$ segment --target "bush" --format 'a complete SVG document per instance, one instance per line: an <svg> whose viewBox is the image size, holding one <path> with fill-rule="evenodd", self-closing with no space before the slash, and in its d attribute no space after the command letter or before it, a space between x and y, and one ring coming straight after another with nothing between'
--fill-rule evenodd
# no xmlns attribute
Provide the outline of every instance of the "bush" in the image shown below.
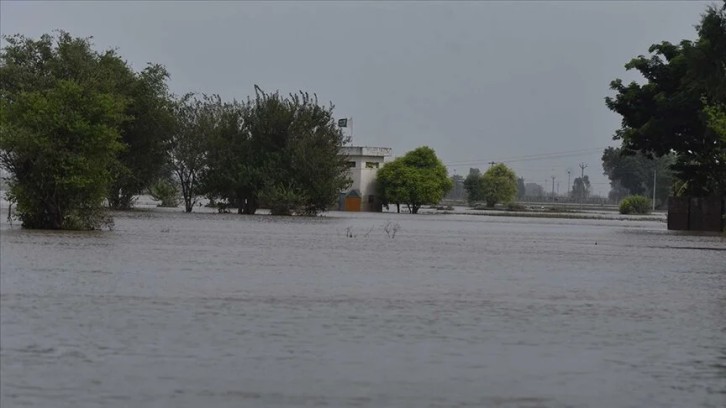
<svg viewBox="0 0 726 408"><path fill-rule="evenodd" d="M649 214L651 211L651 200L646 197L638 195L628 196L621 202L619 210L621 214Z"/></svg>
<svg viewBox="0 0 726 408"><path fill-rule="evenodd" d="M156 200L162 202L158 205L161 207L177 207L181 202L181 201L178 189L175 184L165 180L159 180L149 188L150 195Z"/></svg>

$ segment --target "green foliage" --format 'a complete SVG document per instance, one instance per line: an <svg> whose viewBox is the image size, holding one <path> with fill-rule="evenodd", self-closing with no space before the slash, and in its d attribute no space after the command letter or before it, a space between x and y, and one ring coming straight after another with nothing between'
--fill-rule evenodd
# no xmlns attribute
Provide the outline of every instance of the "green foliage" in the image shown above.
<svg viewBox="0 0 726 408"><path fill-rule="evenodd" d="M172 181L160 179L149 187L149 194L156 200L161 202L159 206L162 207L177 207L181 202L179 189Z"/></svg>
<svg viewBox="0 0 726 408"><path fill-rule="evenodd" d="M634 196L629 196L622 200L619 207L620 214L649 214L651 211L652 204L651 200L646 197L639 195L632 195Z"/></svg>
<svg viewBox="0 0 726 408"><path fill-rule="evenodd" d="M499 202L509 203L515 199L517 192L517 178L515 173L509 167L499 162L488 169L481 178L481 187L482 197L488 207L492 208Z"/></svg>
<svg viewBox="0 0 726 408"><path fill-rule="evenodd" d="M677 45L666 42L650 46L651 57L639 56L626 64L626 70L634 69L640 72L647 82L641 85L635 82L626 85L620 80L613 81L610 88L617 92L615 96L606 98L606 103L609 108L623 117L621 129L616 132L614 139L622 141L622 149L627 152L642 152L646 157L661 156L675 153L676 158L672 168L683 183L685 194L704 196L723 193L726 189L726 143L708 123L707 106L726 103L726 32L726 11L712 6L707 9L698 27L698 39L694 41L683 41Z"/></svg>
<svg viewBox="0 0 726 408"><path fill-rule="evenodd" d="M649 158L641 153L628 154L620 148L607 147L603 152L602 159L604 174L608 176L611 182L611 198L619 201L623 197L631 194L652 196L654 170L656 174L656 199L665 202L670 194L673 183L673 175L670 168L676 158L670 154L655 158Z"/></svg>
<svg viewBox="0 0 726 408"><path fill-rule="evenodd" d="M139 73L126 69L123 73L125 80L119 91L129 101L125 112L129 119L122 124L120 131L125 148L119 155L119 165L109 191L108 198L110 206L118 209L131 207L134 196L139 194L158 178L169 176L164 173L165 167L166 146L174 127L174 121L171 98L168 92L166 82L169 73L161 65L151 65Z"/></svg>
<svg viewBox="0 0 726 408"><path fill-rule="evenodd" d="M470 206L473 206L475 203L483 200L483 196L482 179L480 170L475 168L471 168L469 173L464 182L464 187L467 193L467 200Z"/></svg>
<svg viewBox="0 0 726 408"><path fill-rule="evenodd" d="M267 94L256 87L256 97L245 104L232 103L222 106L219 124L209 135L205 170L202 175L203 188L206 193L221 198L238 207L239 212L253 214L261 203L271 208L274 214L302 214L313 215L325 210L335 203L341 190L345 189L351 182L347 175L346 158L338 154L345 140L333 117L333 106L325 107L319 104L316 96L302 92L283 97L279 93Z"/></svg>
<svg viewBox="0 0 726 408"><path fill-rule="evenodd" d="M112 181L108 187L108 201L112 208L129 208L132 203L132 196L141 192L151 182L159 177L164 155L164 141L168 136L171 124L166 84L168 74L164 68L158 65L150 65L139 73L133 71L123 59L111 50L99 53L93 50L88 38L74 38L68 33L61 31L55 37L46 34L35 40L18 35L5 37L6 45L3 49L0 70L0 87L3 99L12 101L24 92L44 91L55 88L60 81L70 81L105 94L113 95L124 101L125 120L116 125L124 147L117 155L118 160L113 162Z"/></svg>
<svg viewBox="0 0 726 408"><path fill-rule="evenodd" d="M103 200L117 170L122 167L116 156L125 149L120 140L122 128L133 119L128 114L129 98L120 91L127 83L125 74L130 71L123 60L112 51L94 52L88 39L70 37L69 33L61 32L55 37L44 35L36 41L19 35L4 37L6 44L0 53L0 104L1 116L0 163L9 170L9 197L17 202L17 210L25 228L90 229L97 228L109 221L103 210Z"/></svg>
<svg viewBox="0 0 726 408"><path fill-rule="evenodd" d="M217 96L205 96L197 97L192 94L187 94L174 104L175 122L176 120L174 131L168 143L168 164L174 173L181 188L186 212L191 212L200 194L200 174L204 169L208 136L215 132L218 123L222 105L221 99Z"/></svg>
<svg viewBox="0 0 726 408"><path fill-rule="evenodd" d="M719 134L722 140L726 143L726 105L718 105L716 106L710 106L706 108L706 112L708 115L708 119L709 127Z"/></svg>
<svg viewBox="0 0 726 408"><path fill-rule="evenodd" d="M99 91L90 84L82 84L75 81L59 80L46 90L15 92L0 100L0 163L11 172L9 198L17 203L17 212L25 228L56 229L95 229L108 221L102 209L104 198L111 179L110 166L121 146L117 129L123 119L124 101L116 95Z"/></svg>
<svg viewBox="0 0 726 408"><path fill-rule="evenodd" d="M416 214L422 205L431 204L437 204L452 187L452 181L448 178L446 168L437 157L434 150L425 145L409 152L405 155L386 164L378 171L376 186L378 195L384 204L406 204L412 214Z"/></svg>

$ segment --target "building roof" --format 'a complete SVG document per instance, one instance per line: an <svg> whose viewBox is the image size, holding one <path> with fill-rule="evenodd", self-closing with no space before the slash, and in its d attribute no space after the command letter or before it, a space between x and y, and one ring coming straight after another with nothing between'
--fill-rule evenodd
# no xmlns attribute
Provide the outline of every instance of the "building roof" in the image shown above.
<svg viewBox="0 0 726 408"><path fill-rule="evenodd" d="M348 156L376 156L383 157L392 155L392 148L384 147L357 146L342 146L341 149L341 153Z"/></svg>

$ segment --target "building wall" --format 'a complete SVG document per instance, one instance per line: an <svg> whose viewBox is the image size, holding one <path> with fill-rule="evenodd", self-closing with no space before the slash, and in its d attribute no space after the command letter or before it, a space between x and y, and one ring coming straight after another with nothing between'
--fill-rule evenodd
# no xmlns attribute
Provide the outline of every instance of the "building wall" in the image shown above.
<svg viewBox="0 0 726 408"><path fill-rule="evenodd" d="M375 196L375 181L378 169L384 165L386 157L391 155L391 148L364 147L350 146L343 148L342 153L347 155L350 161L355 163L355 167L350 168L350 176L354 183L343 193L346 193L352 190L357 190L361 196L361 211L379 211L379 201ZM378 167L368 168L366 163L375 163Z"/></svg>

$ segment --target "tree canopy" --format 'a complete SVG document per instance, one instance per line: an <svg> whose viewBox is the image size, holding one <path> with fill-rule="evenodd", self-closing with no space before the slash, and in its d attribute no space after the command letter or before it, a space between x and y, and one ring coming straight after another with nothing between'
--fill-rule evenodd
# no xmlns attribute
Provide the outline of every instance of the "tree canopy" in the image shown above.
<svg viewBox="0 0 726 408"><path fill-rule="evenodd" d="M376 185L377 193L384 204L406 204L412 214L416 214L422 205L438 203L452 187L452 181L448 177L446 168L437 157L434 150L427 146L423 146L409 152L405 155L385 164L378 172Z"/></svg>
<svg viewBox="0 0 726 408"><path fill-rule="evenodd" d="M253 214L261 203L277 214L315 214L329 208L336 200L340 191L351 183L347 175L346 158L339 154L345 139L333 117L333 105L325 107L319 104L316 96L303 92L283 97L277 92L268 94L256 87L256 96L243 105L235 102L223 108L218 128L209 135L205 170L202 174L202 185L206 194L223 199L243 213Z"/></svg>
<svg viewBox="0 0 726 408"><path fill-rule="evenodd" d="M505 203L513 201L516 197L518 192L518 180L515 173L503 163L498 163L491 167L482 175L478 169L472 169L465 182L468 194L468 200L471 206L477 202L484 201L488 207L493 208L496 204L504 202ZM522 188L524 188L522 179Z"/></svg>
<svg viewBox="0 0 726 408"><path fill-rule="evenodd" d="M25 228L72 229L96 229L107 219L102 211L104 199L114 178L112 169L120 167L116 156L123 148L120 129L130 118L125 114L130 101L118 91L117 72L126 69L125 63L111 51L100 53L94 51L88 39L73 38L63 31L56 39L46 34L38 41L19 36L6 37L7 45L0 54L0 163L10 171L9 198L17 203L17 212Z"/></svg>
<svg viewBox="0 0 726 408"><path fill-rule="evenodd" d="M654 171L656 176L656 199L664 203L673 188L673 176L670 167L676 158L672 155L665 155L658 158L648 158L643 153L629 154L624 154L621 148L608 147L603 151L602 162L604 173L611 180L611 187L610 198L617 201L629 195L641 195L652 196L653 181Z"/></svg>
<svg viewBox="0 0 726 408"><path fill-rule="evenodd" d="M488 207L493 207L498 203L508 203L515 199L517 192L517 177L513 170L502 163L498 163L489 168L483 175L481 179L482 185L482 197Z"/></svg>
<svg viewBox="0 0 726 408"><path fill-rule="evenodd" d="M664 42L650 46L651 56L639 56L631 60L625 67L639 71L647 82L641 84L632 82L626 86L619 78L611 83L611 89L616 92L616 96L606 98L606 103L609 108L622 116L622 127L616 133L613 139L622 141L622 149L627 153L639 152L648 157L675 154L675 161L672 166L675 173L684 183L684 193L700 196L725 193L726 189L726 143L709 123L708 106L722 105L726 100L726 11L712 5L707 10L697 28L699 38L694 41L683 40L679 45Z"/></svg>

